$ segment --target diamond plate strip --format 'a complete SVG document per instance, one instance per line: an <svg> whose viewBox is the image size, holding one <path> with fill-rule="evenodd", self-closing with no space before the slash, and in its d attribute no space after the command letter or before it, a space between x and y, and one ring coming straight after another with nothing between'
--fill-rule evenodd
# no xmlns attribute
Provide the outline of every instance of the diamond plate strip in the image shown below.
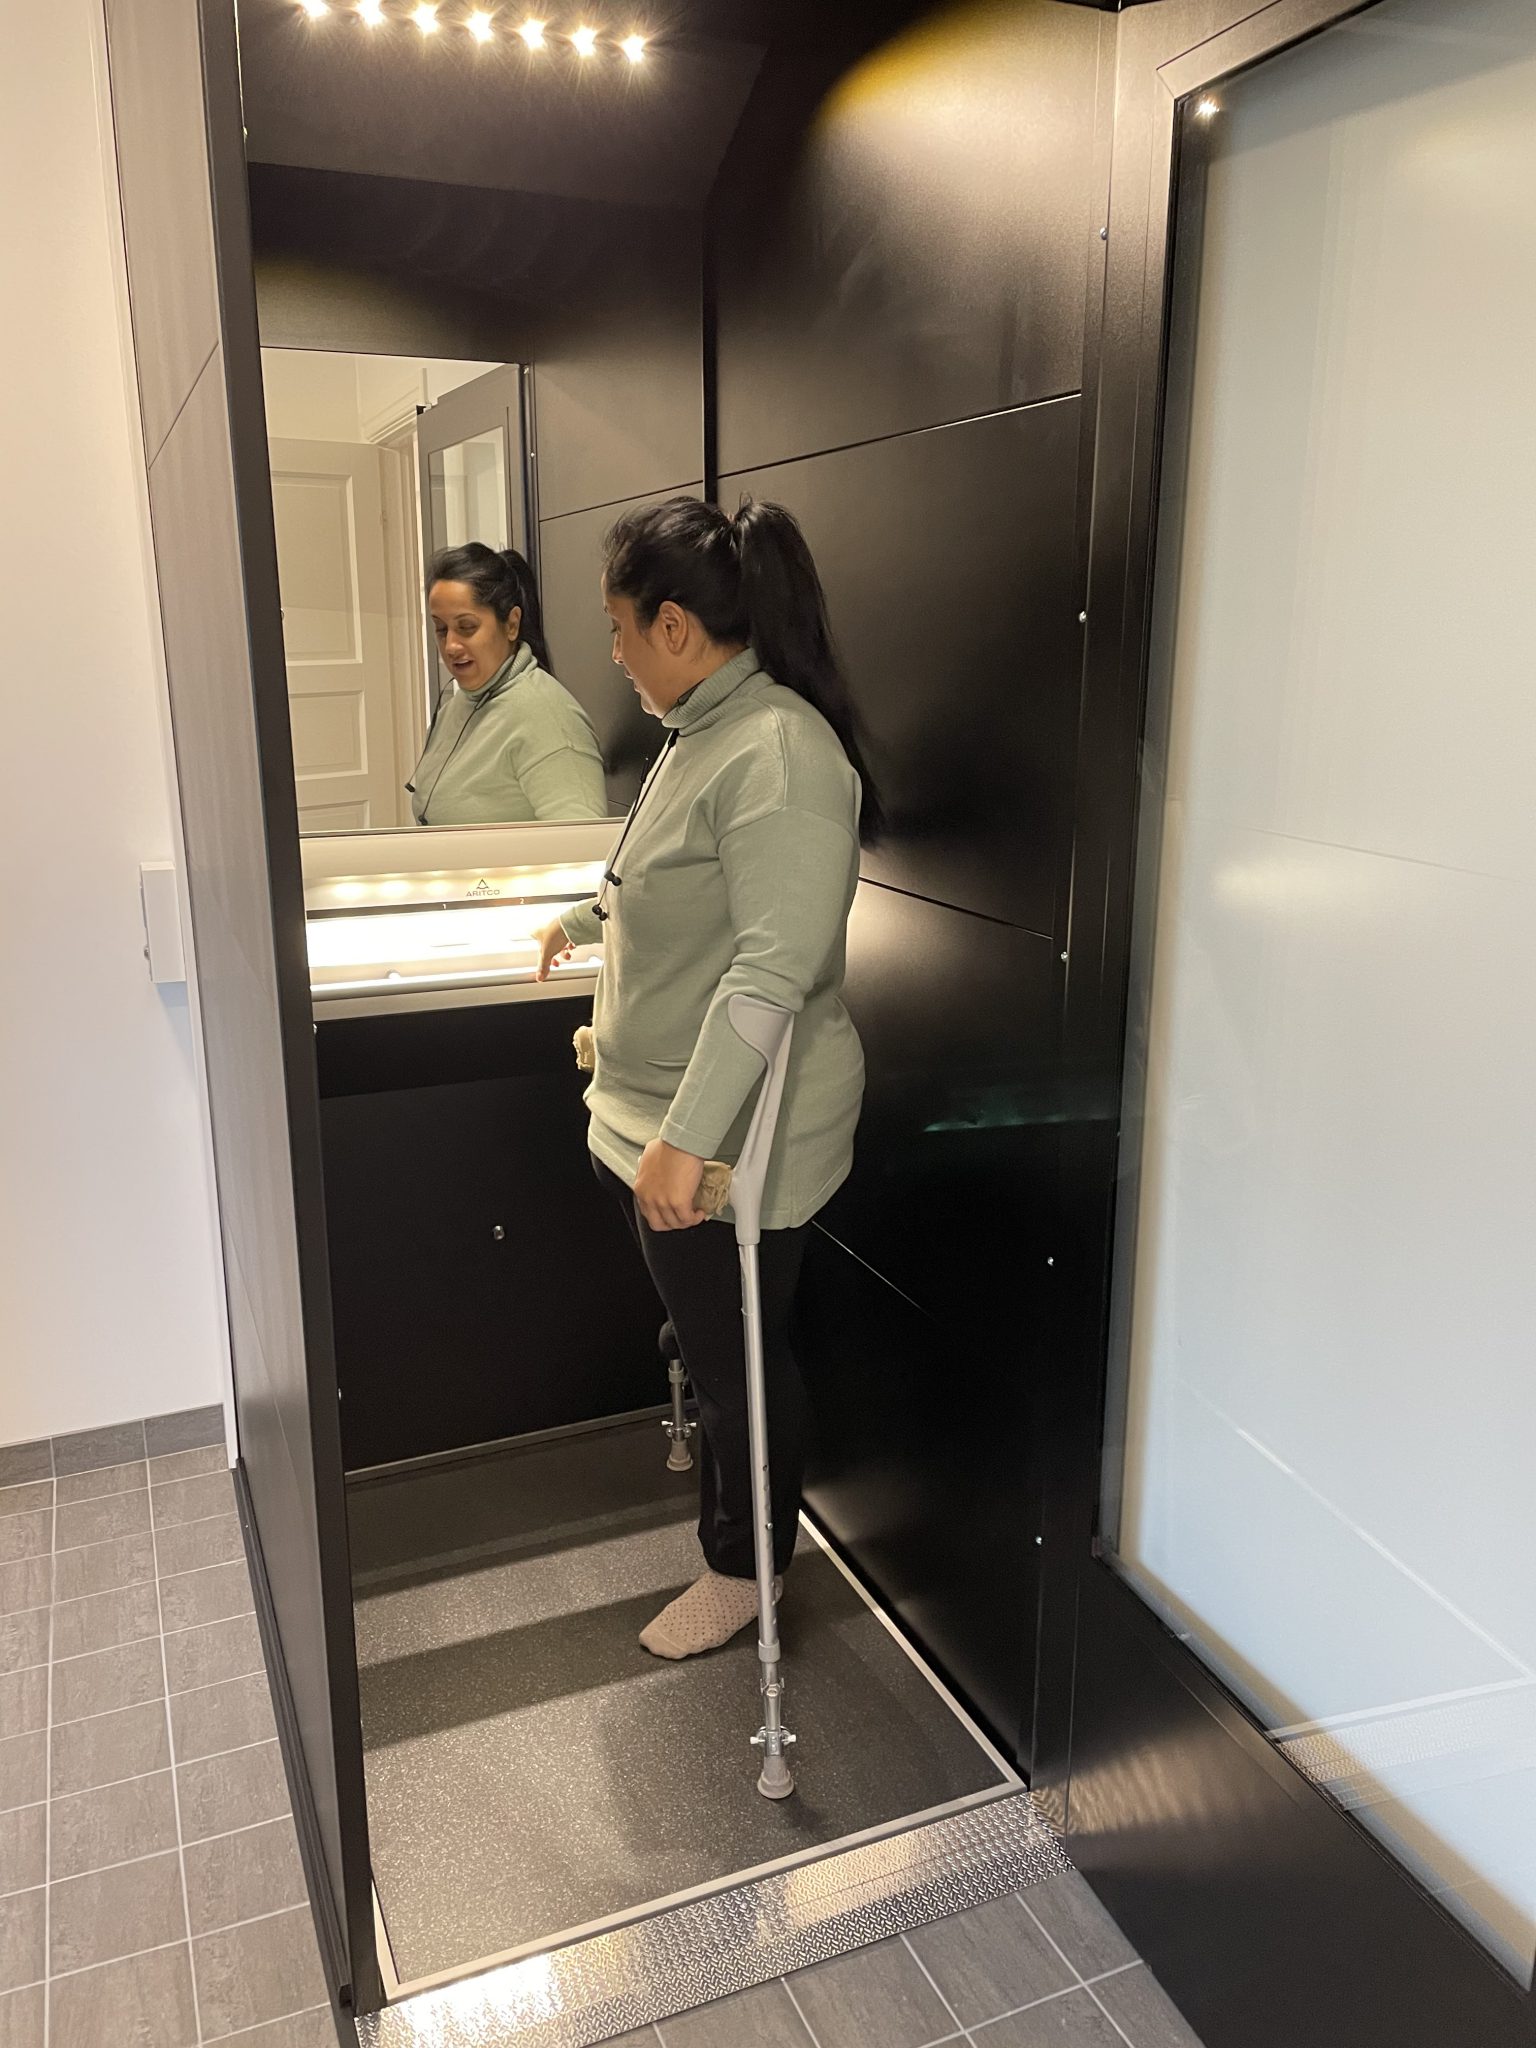
<svg viewBox="0 0 1536 2048"><path fill-rule="evenodd" d="M1070 1868L1058 1837L1022 1793L653 1915L637 1923L420 1994L358 2022L359 2048L587 2048L697 2006L1048 1879Z"/></svg>

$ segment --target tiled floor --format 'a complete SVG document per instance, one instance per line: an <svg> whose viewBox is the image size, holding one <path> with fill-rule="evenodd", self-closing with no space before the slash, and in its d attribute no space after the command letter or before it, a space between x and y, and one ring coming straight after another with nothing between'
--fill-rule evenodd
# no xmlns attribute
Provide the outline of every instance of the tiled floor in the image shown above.
<svg viewBox="0 0 1536 2048"><path fill-rule="evenodd" d="M235 2048L334 2048L336 2038L320 1972L224 1448L222 1411L213 1408L0 1450L0 2048L194 2048L217 2041Z"/></svg>
<svg viewBox="0 0 1536 2048"><path fill-rule="evenodd" d="M927 2048L939 2042L974 2044L974 2048L1201 2048L1195 2036L1083 1881L1075 1873L872 1946L616 2040L609 2048Z"/></svg>

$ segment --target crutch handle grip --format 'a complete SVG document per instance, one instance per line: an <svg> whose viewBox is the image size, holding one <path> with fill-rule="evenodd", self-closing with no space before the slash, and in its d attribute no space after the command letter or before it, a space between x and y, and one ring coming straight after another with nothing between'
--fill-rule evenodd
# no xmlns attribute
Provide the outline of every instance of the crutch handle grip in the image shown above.
<svg viewBox="0 0 1536 2048"><path fill-rule="evenodd" d="M764 1062L765 1076L741 1151L732 1171L730 1190L738 1244L760 1243L762 1201L788 1064L793 1020L792 1012L740 991L728 999L727 1016L735 1032Z"/></svg>

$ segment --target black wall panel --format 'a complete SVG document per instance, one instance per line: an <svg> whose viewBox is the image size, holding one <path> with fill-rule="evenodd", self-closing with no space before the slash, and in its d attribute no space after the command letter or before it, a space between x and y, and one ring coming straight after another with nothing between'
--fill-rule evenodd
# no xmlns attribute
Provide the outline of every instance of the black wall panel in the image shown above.
<svg viewBox="0 0 1536 2048"><path fill-rule="evenodd" d="M319 1172L318 1122L294 792L264 444L231 11L214 0L153 0L148 9L117 0L107 23L135 346L143 395L150 504L185 844L217 1176L240 1444L303 1754L289 1757L322 1943L332 1980L367 2001L376 1997L356 1683Z"/></svg>
<svg viewBox="0 0 1536 2048"><path fill-rule="evenodd" d="M892 823L887 842L864 855L863 875L1049 935L1063 838L1070 801L1081 643L1073 532L1081 403L1070 398L721 479L726 504L743 491L784 502L800 519L816 556Z"/></svg>
<svg viewBox="0 0 1536 2048"><path fill-rule="evenodd" d="M1085 244L1098 225L1090 204L1091 116L1100 24L1093 11L1046 0L997 1L942 11L858 64L813 113L799 144L789 126L797 81L786 79L784 118L757 122L728 164L715 205L719 352L719 469L723 474L1025 403L1080 388Z"/></svg>
<svg viewBox="0 0 1536 2048"><path fill-rule="evenodd" d="M697 478L656 494L540 522L540 571L545 622L556 673L585 709L595 725L607 769L610 807L619 813L627 809L663 736L659 723L643 711L630 681L612 659L610 639L600 593L602 537L621 512L681 492L699 494L704 486Z"/></svg>
<svg viewBox="0 0 1536 2048"><path fill-rule="evenodd" d="M663 1312L619 1210L591 1172L582 1085L569 1040L585 1004L556 1000L320 1024L327 1206L343 1437L348 1471L655 1405L668 1397L665 1371L655 1344Z"/></svg>

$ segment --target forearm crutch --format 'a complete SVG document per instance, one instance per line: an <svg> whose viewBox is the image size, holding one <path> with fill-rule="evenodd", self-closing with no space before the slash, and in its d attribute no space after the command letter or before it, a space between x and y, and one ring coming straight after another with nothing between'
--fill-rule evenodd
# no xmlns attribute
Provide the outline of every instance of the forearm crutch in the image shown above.
<svg viewBox="0 0 1536 2048"><path fill-rule="evenodd" d="M738 992L728 999L727 1016L737 1035L763 1059L764 1079L742 1150L731 1174L730 1191L740 1261L758 1605L758 1645L763 1723L752 1743L763 1752L758 1791L773 1800L786 1797L795 1789L785 1753L796 1738L783 1726L780 1640L774 1591L774 1539L759 1267L762 1198L788 1063L793 1019L790 1013L757 997Z"/></svg>

